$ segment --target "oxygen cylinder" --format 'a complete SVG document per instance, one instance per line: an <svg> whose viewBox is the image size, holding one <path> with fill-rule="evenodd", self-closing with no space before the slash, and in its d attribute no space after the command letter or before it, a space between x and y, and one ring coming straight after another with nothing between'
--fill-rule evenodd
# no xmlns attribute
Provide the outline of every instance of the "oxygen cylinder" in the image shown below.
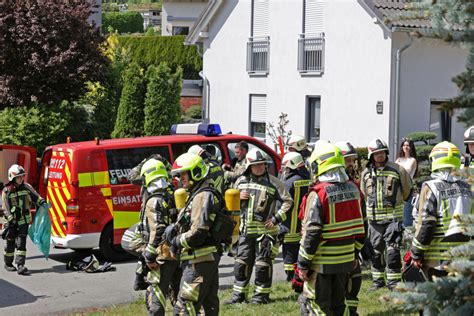
<svg viewBox="0 0 474 316"><path fill-rule="evenodd" d="M229 189L225 191L225 200L226 210L231 217L236 223L233 231L232 238L232 244L238 241L240 222L240 191L236 189Z"/></svg>
<svg viewBox="0 0 474 316"><path fill-rule="evenodd" d="M189 196L188 192L183 188L178 188L174 193L175 204L177 209L180 210L184 207L186 203Z"/></svg>

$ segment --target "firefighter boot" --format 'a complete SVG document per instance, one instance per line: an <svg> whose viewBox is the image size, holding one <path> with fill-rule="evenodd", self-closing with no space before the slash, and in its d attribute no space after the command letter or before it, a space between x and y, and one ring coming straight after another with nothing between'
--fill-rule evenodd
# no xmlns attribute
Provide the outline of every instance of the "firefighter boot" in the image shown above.
<svg viewBox="0 0 474 316"><path fill-rule="evenodd" d="M271 301L269 297L269 294L263 294L265 295L260 295L257 297L254 296L251 300L251 304L263 305L264 304L269 304Z"/></svg>
<svg viewBox="0 0 474 316"><path fill-rule="evenodd" d="M18 274L21 275L28 275L30 274L28 269L24 266L23 265L19 265L17 271Z"/></svg>
<svg viewBox="0 0 474 316"><path fill-rule="evenodd" d="M5 270L9 272L13 272L17 271L16 267L12 264L5 264L4 266Z"/></svg>
<svg viewBox="0 0 474 316"><path fill-rule="evenodd" d="M233 293L233 294L230 300L224 301L223 305L230 305L235 304L246 303L246 299L244 294L242 293L236 294L238 293Z"/></svg>
<svg viewBox="0 0 474 316"><path fill-rule="evenodd" d="M149 285L145 282L145 278L147 274L148 270L146 264L142 261L138 261L137 266L135 277L134 285L133 287L135 291L146 290L148 286Z"/></svg>

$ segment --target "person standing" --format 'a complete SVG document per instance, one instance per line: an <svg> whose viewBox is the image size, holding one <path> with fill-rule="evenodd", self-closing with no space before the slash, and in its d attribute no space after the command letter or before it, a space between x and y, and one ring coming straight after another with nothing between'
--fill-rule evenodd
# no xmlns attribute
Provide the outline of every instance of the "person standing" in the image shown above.
<svg viewBox="0 0 474 316"><path fill-rule="evenodd" d="M364 219L361 207L362 199L359 188L348 177L344 169L344 159L339 149L333 145L328 143L317 144L309 160L313 180L319 179L310 190L306 200L303 225L303 235L301 241L298 258L298 268L301 276L304 281L304 289L298 300L302 315L347 315L348 308L345 302L347 274L353 271L357 261L357 252L362 248L365 238Z"/></svg>
<svg viewBox="0 0 474 316"><path fill-rule="evenodd" d="M221 194L225 194L225 189L224 172L219 164L208 151L204 149L199 145L193 145L188 149L188 153L195 154L201 157L205 163L209 166L209 171L207 177L210 182Z"/></svg>
<svg viewBox="0 0 474 316"><path fill-rule="evenodd" d="M6 241L4 252L4 259L5 269L10 272L16 271L20 275L27 275L29 272L25 265L26 257L26 245L29 225L31 220L31 216L30 209L35 206L41 206L47 202L36 192L32 186L24 181L26 173L24 168L14 163L8 170L8 182L5 186L2 192L2 201L6 219L5 236L2 235ZM15 259L16 268L13 264L14 259Z"/></svg>
<svg viewBox="0 0 474 316"><path fill-rule="evenodd" d="M304 162L305 161L310 157L311 153L308 147L308 145L304 137L300 135L294 135L289 138L288 143L288 151L291 152L296 152L301 154L303 158Z"/></svg>
<svg viewBox="0 0 474 316"><path fill-rule="evenodd" d="M287 281L291 282L294 278L295 274L294 266L298 260L299 243L301 239L301 220L299 220L298 215L302 200L308 191L309 186L311 182L309 171L305 168L305 163L301 154L294 152L287 152L282 160L283 171L282 178L284 182L285 188L293 199L292 207L287 217L280 225L284 227L283 243L282 248L284 264L284 269L287 276Z"/></svg>
<svg viewBox="0 0 474 316"><path fill-rule="evenodd" d="M444 141L434 147L429 156L431 163L431 180L424 182L422 186L418 202L419 218L417 222L415 236L412 243L411 254L413 264L416 268L424 270L426 276L431 280L433 276L440 277L449 274L443 268L448 263L448 258L445 252L450 249L461 244L469 242L471 236L465 235L466 225L460 221L460 216L474 214L474 210L471 206L473 196L470 185L452 175L453 171L459 170L461 163L461 154L459 150L454 144Z"/></svg>
<svg viewBox="0 0 474 316"><path fill-rule="evenodd" d="M168 227L164 233L173 253L179 253L183 272L180 289L173 313L177 315L196 315L203 308L206 315L219 315L219 299L217 295L219 284L218 266L220 259L218 251L219 245L217 241L212 238L210 231L217 213L223 206L220 194L207 179L209 168L200 156L189 153L184 153L177 158L172 167L171 174L179 176L182 185L189 193L189 198L178 216L177 224Z"/></svg>
<svg viewBox="0 0 474 316"><path fill-rule="evenodd" d="M398 155L398 157L395 162L396 163L404 168L410 176L412 182L417 171L417 156L416 151L413 140L407 138L403 138ZM409 198L409 201L405 202L404 207L404 226L408 227L413 225L412 211L413 207L411 203L411 198Z"/></svg>
<svg viewBox="0 0 474 316"><path fill-rule="evenodd" d="M465 158L465 162L464 167L474 168L474 126L472 126L466 130L464 134L464 143L466 146L466 152L467 156Z"/></svg>
<svg viewBox="0 0 474 316"><path fill-rule="evenodd" d="M245 158L249 150L248 142L242 141L235 144L235 157L232 161L232 165L226 164L223 165L222 168L224 171L224 177L229 186L232 186L237 179L245 172L246 168L245 162Z"/></svg>
<svg viewBox="0 0 474 316"><path fill-rule="evenodd" d="M368 220L368 234L370 243L374 250L372 258L372 270L373 284L372 289L378 289L385 286L385 277L387 280L387 287L392 290L401 279L401 261L400 248L403 235L403 202L408 200L412 191L412 183L409 175L403 167L388 161L389 150L387 144L379 139L373 139L368 146L368 155L369 161L361 176L360 188L366 199L367 216ZM386 258L383 257L386 250ZM387 265L387 273L384 272Z"/></svg>
<svg viewBox="0 0 474 316"><path fill-rule="evenodd" d="M292 203L291 197L280 180L268 173L267 166L268 161L262 151L255 148L246 153L246 170L242 176L238 178L234 186L240 191L241 205L241 220L237 254L234 265L234 282L232 298L225 304L232 304L245 302L249 291L249 283L253 268L255 265L255 293L250 303L259 304L269 304L272 282L273 260L278 249L277 240L278 224L286 220L287 214L291 207ZM282 203L277 211L276 206L277 202Z"/></svg>

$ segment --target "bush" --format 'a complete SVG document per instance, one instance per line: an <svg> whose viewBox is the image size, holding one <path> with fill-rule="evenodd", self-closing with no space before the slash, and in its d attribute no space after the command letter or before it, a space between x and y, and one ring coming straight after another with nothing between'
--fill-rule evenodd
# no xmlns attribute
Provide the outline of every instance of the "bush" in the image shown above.
<svg viewBox="0 0 474 316"><path fill-rule="evenodd" d="M180 66L183 70L183 79L199 79L199 73L202 69L202 59L197 52L195 47L189 46L184 46L184 36L119 36L119 44L129 52L131 60L140 64L143 68L147 68L151 65L158 65L165 61L174 73L177 69Z"/></svg>
<svg viewBox="0 0 474 316"><path fill-rule="evenodd" d="M190 107L189 107L186 112L182 115L181 119L183 123L194 123L201 122L202 120L202 109L201 105L194 105Z"/></svg>
<svg viewBox="0 0 474 316"><path fill-rule="evenodd" d="M414 132L409 134L405 137L412 139L414 143L419 142L423 142L427 145L430 144L430 140L432 140L436 139L437 135L436 133L430 132Z"/></svg>
<svg viewBox="0 0 474 316"><path fill-rule="evenodd" d="M110 27L115 30L119 33L130 33L143 32L143 18L139 12L104 12L102 16L102 29L103 33L108 33Z"/></svg>

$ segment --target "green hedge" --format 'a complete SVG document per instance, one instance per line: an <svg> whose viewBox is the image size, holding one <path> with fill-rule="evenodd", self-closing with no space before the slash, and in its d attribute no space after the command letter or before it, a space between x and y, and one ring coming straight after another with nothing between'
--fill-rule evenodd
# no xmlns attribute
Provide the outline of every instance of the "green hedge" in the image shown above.
<svg viewBox="0 0 474 316"><path fill-rule="evenodd" d="M110 27L115 30L120 34L129 33L143 32L143 18L139 12L104 12L102 16L102 29L103 33L108 33Z"/></svg>
<svg viewBox="0 0 474 316"><path fill-rule="evenodd" d="M129 50L131 60L140 64L144 69L151 65L158 65L162 62L166 62L171 68L174 73L179 65L183 70L183 79L199 79L199 73L202 69L202 59L197 52L196 47L192 46L184 46L184 36L119 36L119 44Z"/></svg>

